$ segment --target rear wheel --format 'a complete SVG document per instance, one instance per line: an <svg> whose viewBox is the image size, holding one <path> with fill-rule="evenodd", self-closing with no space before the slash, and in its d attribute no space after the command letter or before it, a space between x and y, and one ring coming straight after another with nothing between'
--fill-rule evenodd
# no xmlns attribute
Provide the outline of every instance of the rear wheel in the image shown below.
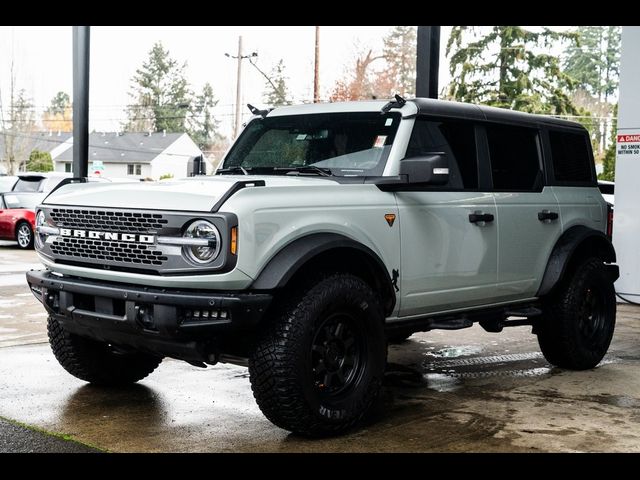
<svg viewBox="0 0 640 480"><path fill-rule="evenodd" d="M161 362L162 358L138 352L130 353L120 352L108 344L71 334L54 318L48 317L48 334L51 347L55 357L65 370L79 379L98 385L117 386L134 383L144 378L154 371Z"/></svg>
<svg viewBox="0 0 640 480"><path fill-rule="evenodd" d="M572 277L545 301L544 314L536 328L539 344L546 359L551 363L559 367L578 370L594 368L602 359L608 350L615 328L616 306L614 285L608 278L602 261L597 258L589 258L582 262L575 270Z"/></svg>
<svg viewBox="0 0 640 480"><path fill-rule="evenodd" d="M32 229L28 222L19 222L16 227L15 238L19 248L24 249L32 249L34 244L34 237Z"/></svg>
<svg viewBox="0 0 640 480"><path fill-rule="evenodd" d="M371 288L359 278L346 274L335 274L321 280L295 297L288 305L281 307L265 330L250 358L249 367L250 378L255 398L264 415L276 425L296 433L311 436L337 435L355 425L368 411L377 397L383 380L386 358L386 341L383 326L383 312Z"/></svg>

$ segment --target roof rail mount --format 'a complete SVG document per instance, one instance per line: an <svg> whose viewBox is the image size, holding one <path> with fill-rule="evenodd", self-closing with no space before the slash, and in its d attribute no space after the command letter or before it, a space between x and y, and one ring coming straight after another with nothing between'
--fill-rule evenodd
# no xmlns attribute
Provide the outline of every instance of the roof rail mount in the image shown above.
<svg viewBox="0 0 640 480"><path fill-rule="evenodd" d="M406 103L406 99L395 93L394 98L394 99L383 106L380 113L385 114L389 112L392 108L402 108Z"/></svg>

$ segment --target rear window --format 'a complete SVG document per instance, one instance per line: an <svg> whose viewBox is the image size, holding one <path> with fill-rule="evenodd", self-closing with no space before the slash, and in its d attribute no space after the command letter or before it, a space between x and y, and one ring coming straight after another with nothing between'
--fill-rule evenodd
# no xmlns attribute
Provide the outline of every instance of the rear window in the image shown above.
<svg viewBox="0 0 640 480"><path fill-rule="evenodd" d="M550 130L549 134L555 180L559 182L592 182L591 160L587 135L580 133Z"/></svg>
<svg viewBox="0 0 640 480"><path fill-rule="evenodd" d="M19 192L37 192L41 183L43 179L41 178L19 178L12 191Z"/></svg>

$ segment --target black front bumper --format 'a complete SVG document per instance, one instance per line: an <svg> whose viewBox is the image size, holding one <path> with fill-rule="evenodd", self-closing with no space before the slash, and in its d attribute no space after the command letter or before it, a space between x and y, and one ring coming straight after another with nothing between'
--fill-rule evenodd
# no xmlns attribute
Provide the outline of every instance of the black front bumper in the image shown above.
<svg viewBox="0 0 640 480"><path fill-rule="evenodd" d="M42 302L49 314L61 323L67 331L103 342L194 362L216 363L221 352L242 355L242 340L260 321L272 300L271 294L205 292L143 287L55 275L47 271L29 271L26 276L32 291L38 300Z"/></svg>

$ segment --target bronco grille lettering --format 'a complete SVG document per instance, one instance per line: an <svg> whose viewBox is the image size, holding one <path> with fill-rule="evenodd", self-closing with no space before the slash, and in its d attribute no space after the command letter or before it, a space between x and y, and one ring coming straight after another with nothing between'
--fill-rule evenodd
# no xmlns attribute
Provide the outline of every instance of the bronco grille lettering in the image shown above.
<svg viewBox="0 0 640 480"><path fill-rule="evenodd" d="M96 231L61 228L60 229L60 235L64 237L86 238L93 239L118 241L135 243L154 244L156 240L155 235L134 234Z"/></svg>

